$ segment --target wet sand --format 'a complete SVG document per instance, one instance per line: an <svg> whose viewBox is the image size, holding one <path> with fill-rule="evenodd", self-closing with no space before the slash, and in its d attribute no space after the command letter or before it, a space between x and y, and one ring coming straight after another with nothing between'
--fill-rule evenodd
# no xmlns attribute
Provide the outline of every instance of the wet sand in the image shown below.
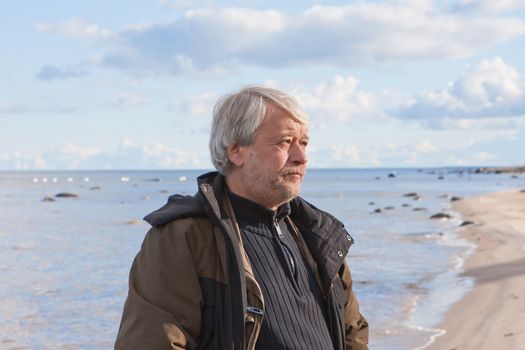
<svg viewBox="0 0 525 350"><path fill-rule="evenodd" d="M454 202L453 209L463 214L465 220L474 221L473 225L466 226L459 234L478 245L475 251L466 261L463 275L473 277L475 281L475 287L449 310L439 328L447 331L444 335L436 338L434 343L424 350L462 350L466 349L479 350L498 349L513 350L524 349L525 339L525 192L514 190L495 193L473 198L469 198Z"/></svg>

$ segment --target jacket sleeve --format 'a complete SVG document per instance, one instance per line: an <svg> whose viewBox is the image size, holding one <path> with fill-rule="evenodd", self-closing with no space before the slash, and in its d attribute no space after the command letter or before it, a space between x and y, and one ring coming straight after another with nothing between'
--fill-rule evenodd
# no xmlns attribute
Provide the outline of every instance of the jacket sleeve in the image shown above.
<svg viewBox="0 0 525 350"><path fill-rule="evenodd" d="M202 294L192 252L188 238L188 232L191 228L191 222L183 219L181 223L172 223L159 227L153 227L147 234L140 250L133 262L129 277L129 289L115 345L116 350L150 349L155 350L165 350L196 349L196 337L200 334Z"/></svg>
<svg viewBox="0 0 525 350"><path fill-rule="evenodd" d="M341 277L347 298L346 297L347 302L345 305L345 346L347 350L368 350L369 331L368 324L365 318L360 314L358 302L352 288L352 280L349 268L345 262L343 265Z"/></svg>

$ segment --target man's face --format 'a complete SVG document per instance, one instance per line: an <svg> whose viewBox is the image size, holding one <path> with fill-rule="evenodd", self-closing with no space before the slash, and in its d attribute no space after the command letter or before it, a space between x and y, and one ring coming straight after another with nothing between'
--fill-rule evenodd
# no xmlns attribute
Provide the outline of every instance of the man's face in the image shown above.
<svg viewBox="0 0 525 350"><path fill-rule="evenodd" d="M273 209L295 197L299 194L302 181L306 171L307 156L305 152L308 141L307 128L293 119L289 113L278 107L270 106L267 116L256 132L254 141L252 145L239 147L239 152L242 159L242 164L240 168L240 179L244 186L244 193L237 193L260 204Z"/></svg>

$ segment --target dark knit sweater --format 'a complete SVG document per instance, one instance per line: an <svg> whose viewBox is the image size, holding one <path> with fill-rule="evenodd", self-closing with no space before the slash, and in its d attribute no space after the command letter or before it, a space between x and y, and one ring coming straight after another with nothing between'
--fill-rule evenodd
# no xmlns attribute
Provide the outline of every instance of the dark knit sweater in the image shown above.
<svg viewBox="0 0 525 350"><path fill-rule="evenodd" d="M236 195L230 192L229 196L242 234L243 243L257 280L260 284L265 302L264 317L260 334L256 345L256 349L295 349L299 350L312 349L320 350L333 349L332 341L326 321L324 298L314 275L306 263L301 254L298 246L284 219L290 214L290 208L288 204L282 205L277 211L273 211L249 200Z"/></svg>

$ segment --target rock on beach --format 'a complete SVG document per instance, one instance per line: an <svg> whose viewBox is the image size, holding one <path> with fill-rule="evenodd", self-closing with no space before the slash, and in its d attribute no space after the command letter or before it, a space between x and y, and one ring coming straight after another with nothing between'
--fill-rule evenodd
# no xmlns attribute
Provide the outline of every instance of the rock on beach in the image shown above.
<svg viewBox="0 0 525 350"><path fill-rule="evenodd" d="M452 216L446 213L438 213L433 215L429 218L432 219L450 219Z"/></svg>
<svg viewBox="0 0 525 350"><path fill-rule="evenodd" d="M76 194L68 192L62 192L55 195L56 198L77 198L80 197Z"/></svg>

